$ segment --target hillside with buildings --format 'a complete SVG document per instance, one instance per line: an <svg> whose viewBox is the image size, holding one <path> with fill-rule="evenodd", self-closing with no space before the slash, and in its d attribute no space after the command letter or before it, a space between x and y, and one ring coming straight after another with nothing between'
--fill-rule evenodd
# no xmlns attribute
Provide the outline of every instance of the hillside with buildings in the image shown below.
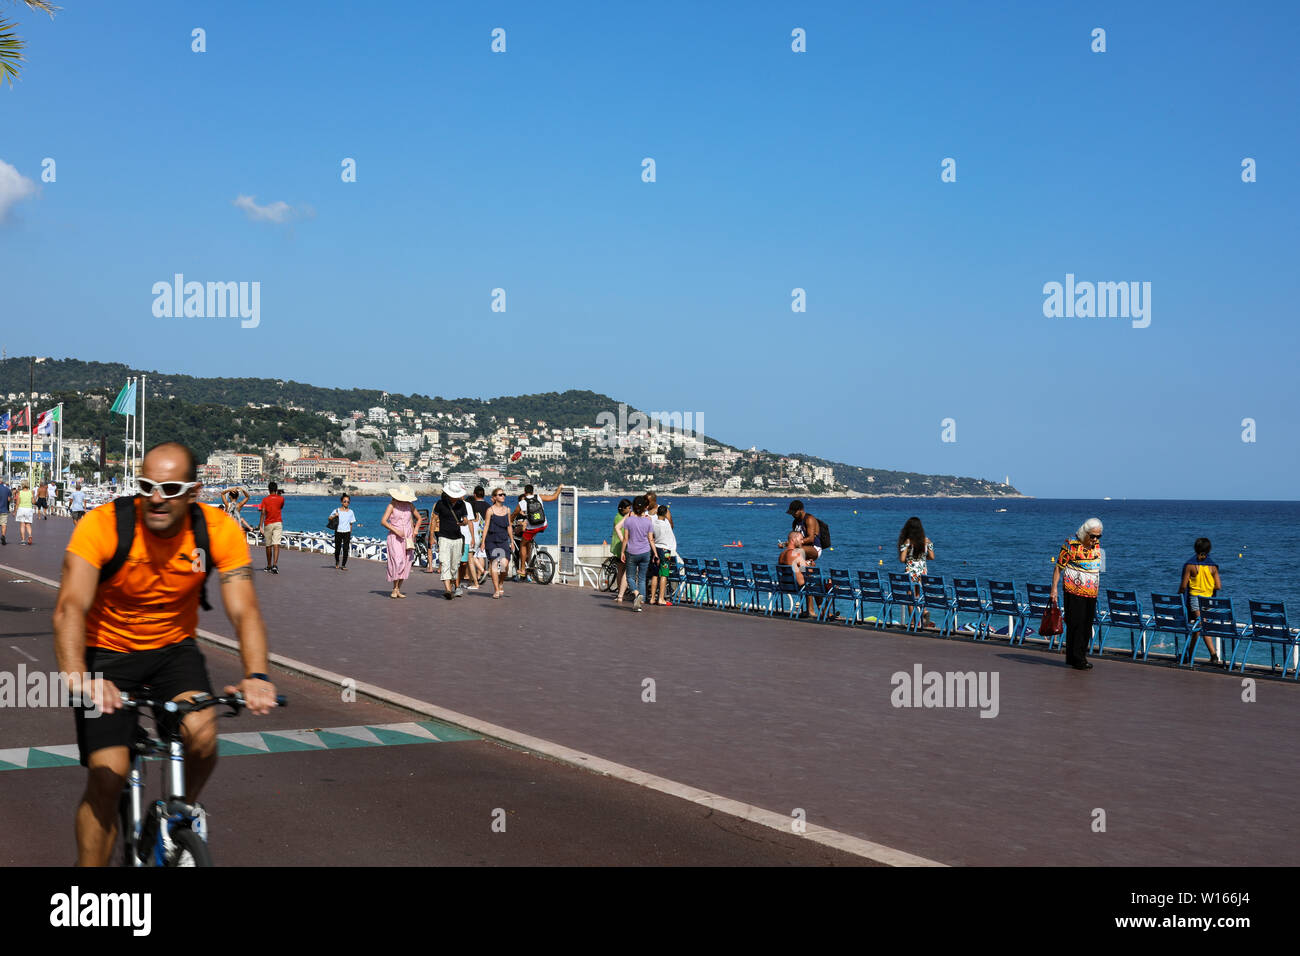
<svg viewBox="0 0 1300 956"><path fill-rule="evenodd" d="M640 413L603 395L583 390L490 399L453 399L365 390L340 390L262 379L207 379L132 370L120 365L48 359L31 363L25 358L0 361L0 398L16 411L25 400L29 374L33 376L39 409L63 402L64 457L79 475L119 471L124 452L124 418L110 408L127 375L147 374L146 444L172 437L192 447L200 460L200 479L210 484L279 482L290 489L300 484L369 490L377 483L406 482L423 486L458 479L468 484L567 484L590 490L649 488L681 494L827 494L1016 496L1013 486L980 479L867 469L805 455L782 455L755 448L739 449L704 435L690 414Z"/></svg>

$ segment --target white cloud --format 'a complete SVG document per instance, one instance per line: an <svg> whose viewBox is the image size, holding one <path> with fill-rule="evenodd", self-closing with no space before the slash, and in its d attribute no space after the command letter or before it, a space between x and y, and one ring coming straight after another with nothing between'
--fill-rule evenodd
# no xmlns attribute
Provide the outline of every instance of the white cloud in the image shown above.
<svg viewBox="0 0 1300 956"><path fill-rule="evenodd" d="M239 195L233 204L244 211L250 221L275 223L280 224L303 218L311 218L315 211L309 206L294 207L282 200L259 206L252 195Z"/></svg>
<svg viewBox="0 0 1300 956"><path fill-rule="evenodd" d="M38 192L38 186L34 181L24 176L13 166L0 159L0 222L4 221L11 207L17 203L34 195Z"/></svg>

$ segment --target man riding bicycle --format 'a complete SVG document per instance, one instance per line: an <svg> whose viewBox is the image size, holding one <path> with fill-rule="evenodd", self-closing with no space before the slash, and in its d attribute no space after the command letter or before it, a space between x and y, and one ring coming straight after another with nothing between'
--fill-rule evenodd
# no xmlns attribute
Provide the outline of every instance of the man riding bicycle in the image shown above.
<svg viewBox="0 0 1300 956"><path fill-rule="evenodd" d="M242 692L252 713L265 715L275 705L276 691L267 674L267 639L253 583L250 554L244 537L234 520L219 508L199 503L195 457L186 446L171 441L152 448L143 460L136 497L116 499L89 512L75 527L63 561L61 587L53 617L56 657L73 696L84 696L95 710L74 712L81 763L89 769L87 785L75 817L79 866L108 864L117 830L117 806L130 766L129 747L136 733L137 711L121 707L119 691L135 692L148 685L157 699L188 700L213 688L195 639L200 601L206 606L205 583L209 567L219 574L222 600L238 637L245 678L236 686L225 687L226 694ZM184 716L186 798L192 803L215 767L217 753L216 711L207 709Z"/></svg>

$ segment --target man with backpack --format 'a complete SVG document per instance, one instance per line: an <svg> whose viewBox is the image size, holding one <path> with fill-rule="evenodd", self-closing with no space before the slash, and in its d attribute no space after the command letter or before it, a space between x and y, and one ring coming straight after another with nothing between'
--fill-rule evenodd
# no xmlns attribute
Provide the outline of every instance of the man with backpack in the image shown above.
<svg viewBox="0 0 1300 956"><path fill-rule="evenodd" d="M266 714L275 704L275 689L269 678L266 632L255 592L248 545L234 520L220 509L199 502L195 457L186 446L169 441L150 450L143 460L135 497L120 497L93 510L75 525L63 561L61 587L52 619L59 670L67 675L68 690L93 708L74 712L81 763L88 768L87 784L75 817L79 865L107 865L115 841L118 804L130 766L129 748L136 734L137 711L123 707L118 692L138 693L147 685L156 699L184 700L213 691L205 662L195 640L200 606L207 610L206 581L214 571L219 575L222 600L239 640L244 679L224 692L242 692L253 714ZM186 800L193 802L215 766L217 754L216 709L205 709L184 717Z"/></svg>
<svg viewBox="0 0 1300 956"><path fill-rule="evenodd" d="M827 523L816 518L805 511L803 501L795 500L790 503L787 513L793 517L791 530L800 532L803 540L802 548L806 559L810 562L818 560L823 550L831 547L830 530ZM787 543L783 541L779 543L783 546Z"/></svg>
<svg viewBox="0 0 1300 956"><path fill-rule="evenodd" d="M519 565L520 572L526 572L529 562L533 539L547 528L547 520L543 502L552 502L559 499L563 486L559 485L554 493L549 495L536 495L532 484L526 484L522 494L518 498L516 508L511 516L511 521L522 520L523 524L522 541L520 546ZM518 574L515 579L521 579L524 574Z"/></svg>

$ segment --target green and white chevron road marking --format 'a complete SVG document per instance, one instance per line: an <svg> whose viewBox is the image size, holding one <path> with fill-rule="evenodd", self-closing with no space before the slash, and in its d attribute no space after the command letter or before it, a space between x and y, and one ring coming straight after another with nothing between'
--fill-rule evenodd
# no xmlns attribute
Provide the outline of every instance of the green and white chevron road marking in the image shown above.
<svg viewBox="0 0 1300 956"><path fill-rule="evenodd" d="M481 739L480 736L441 722L429 720L389 724L274 731L254 731L219 735L219 756L233 756L461 741ZM76 744L0 750L0 770L35 769L80 765Z"/></svg>

